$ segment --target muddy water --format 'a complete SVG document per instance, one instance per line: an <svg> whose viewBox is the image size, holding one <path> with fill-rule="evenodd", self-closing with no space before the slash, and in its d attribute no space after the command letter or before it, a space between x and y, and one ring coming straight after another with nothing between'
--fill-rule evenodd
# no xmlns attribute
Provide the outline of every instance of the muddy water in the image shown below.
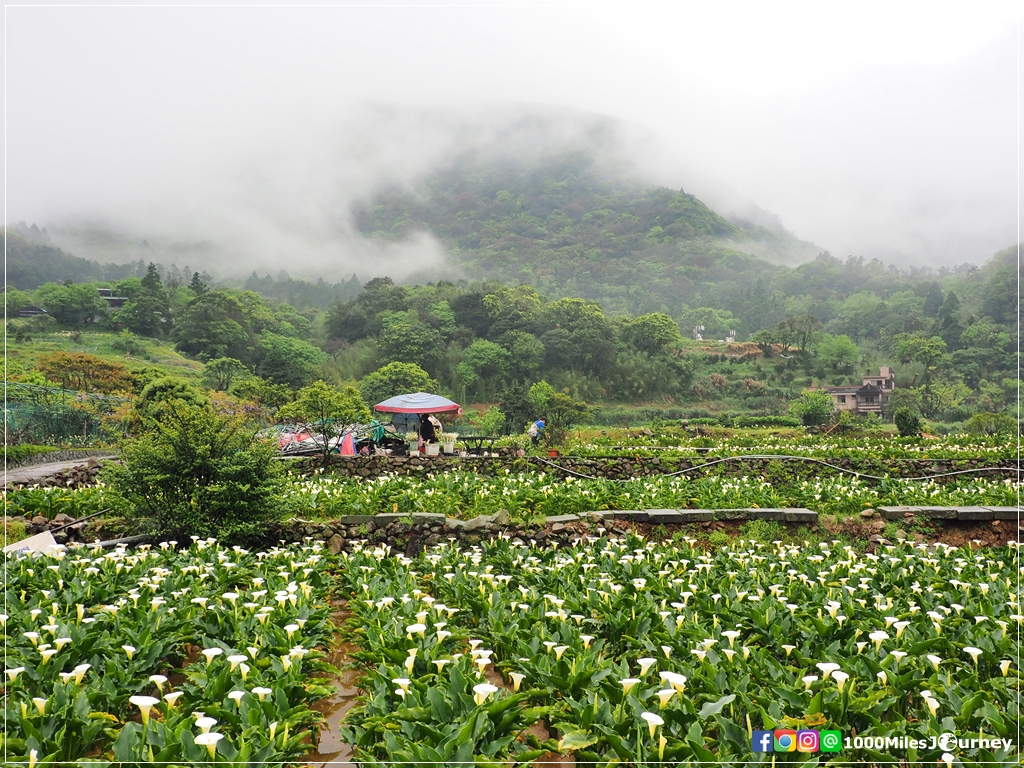
<svg viewBox="0 0 1024 768"><path fill-rule="evenodd" d="M358 649L352 643L336 642L329 654L329 663L341 670L340 674L326 678L337 688L335 694L314 704L311 708L325 716L321 724L317 749L303 757L303 763L320 768L355 768L355 763L351 762L352 748L340 739L339 726L347 713L356 704L356 699L362 692L356 685L359 675L357 670L344 668L351 662L350 653ZM344 610L338 610L330 616L334 625L339 626L352 615Z"/></svg>

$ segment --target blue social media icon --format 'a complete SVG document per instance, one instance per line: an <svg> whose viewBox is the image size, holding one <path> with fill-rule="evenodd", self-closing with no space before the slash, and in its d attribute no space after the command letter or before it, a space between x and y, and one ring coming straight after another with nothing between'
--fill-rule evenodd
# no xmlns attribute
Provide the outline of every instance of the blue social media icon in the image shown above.
<svg viewBox="0 0 1024 768"><path fill-rule="evenodd" d="M773 731L759 731L755 730L752 734L752 752L773 752L774 742L774 736Z"/></svg>

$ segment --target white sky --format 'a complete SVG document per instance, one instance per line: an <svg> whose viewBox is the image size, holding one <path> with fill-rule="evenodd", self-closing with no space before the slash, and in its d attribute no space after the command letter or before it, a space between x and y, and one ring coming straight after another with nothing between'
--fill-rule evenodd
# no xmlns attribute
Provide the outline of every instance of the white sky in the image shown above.
<svg viewBox="0 0 1024 768"><path fill-rule="evenodd" d="M660 182L694 192L721 210L745 198L779 215L787 228L837 255L853 254L919 264L979 262L1017 239L1019 50L1021 3L704 3L439 7L6 7L6 218L59 226L100 220L143 236L213 241L262 264L330 263L339 259L414 258L418 244L408 253L370 254L347 237L347 204L386 180L412 178L464 145L465 136L412 117L424 108L483 124L519 109L559 107L620 118L657 136L659 150L643 158ZM367 120L366 104L397 106L395 121Z"/></svg>

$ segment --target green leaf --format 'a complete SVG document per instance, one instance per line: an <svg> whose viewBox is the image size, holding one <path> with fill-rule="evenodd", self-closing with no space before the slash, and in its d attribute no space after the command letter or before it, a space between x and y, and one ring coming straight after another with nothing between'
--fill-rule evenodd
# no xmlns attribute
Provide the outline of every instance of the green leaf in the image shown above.
<svg viewBox="0 0 1024 768"><path fill-rule="evenodd" d="M736 699L736 694L730 694L720 698L718 701L712 703L710 702L703 705L699 713L700 719L706 719L721 712L724 707Z"/></svg>
<svg viewBox="0 0 1024 768"><path fill-rule="evenodd" d="M820 691L812 697L804 714L819 714L822 710L822 694Z"/></svg>
<svg viewBox="0 0 1024 768"><path fill-rule="evenodd" d="M594 744L600 739L586 731L578 730L572 730L565 733L558 743L558 748L560 752L565 753L584 748Z"/></svg>

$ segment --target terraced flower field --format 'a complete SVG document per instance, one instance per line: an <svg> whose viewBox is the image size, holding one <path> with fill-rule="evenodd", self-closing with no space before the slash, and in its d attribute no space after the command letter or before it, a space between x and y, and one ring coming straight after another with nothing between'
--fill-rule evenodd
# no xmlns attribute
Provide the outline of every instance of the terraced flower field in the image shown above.
<svg viewBox="0 0 1024 768"><path fill-rule="evenodd" d="M334 558L315 545L251 552L208 540L127 551L85 547L8 562L2 631L6 649L3 748L7 760L27 764L244 762L277 765L300 763L315 743L321 717L312 706L331 692L326 651L339 639L353 640L364 698L344 719L341 735L362 765L398 762L492 765L531 762L553 752L598 765L766 761L774 756L751 753L753 731L780 728L836 729L849 738L930 739L949 732L963 739L1007 739L999 745L958 749L859 747L817 756L820 762L898 760L973 765L1019 760L1020 638L1019 546L975 550L901 543L862 553L839 542L817 546L741 541L706 551L693 540L657 543L631 537L590 539L572 548L534 548L501 538L464 549L448 543L411 558L365 544ZM350 623L339 635L328 621L331 597L346 597Z"/></svg>
<svg viewBox="0 0 1024 768"><path fill-rule="evenodd" d="M964 477L948 483L894 479L872 484L847 476L774 485L756 477L724 477L652 476L624 482L568 478L563 481L546 474L524 473L487 477L467 472L450 472L424 478L385 475L374 479L347 479L324 476L295 479L286 496L289 505L302 517L329 519L345 514L414 513L437 513L464 518L506 510L513 518L522 519L608 509L679 508L725 509L747 507L805 507L824 514L855 514L868 507L891 505L961 506L966 505L1016 506L1021 486L1011 480Z"/></svg>
<svg viewBox="0 0 1024 768"><path fill-rule="evenodd" d="M366 547L348 556L340 576L350 592L351 634L364 651L356 655L365 672L366 701L350 713L345 732L364 765L401 761L495 765L532 760L552 750L598 765L773 760L773 755L751 753L752 730L787 728L838 729L846 736L929 739L950 731L961 738L1005 738L1019 747L1020 677L1018 663L1021 616L1018 545L979 551L894 545L866 555L836 544L809 550L800 546L743 542L711 552L631 538L594 541L574 549L540 550L501 540L465 550L443 545L413 559ZM910 760L933 765L944 759L965 765L1017 762L1016 746L943 753L943 749L849 749L819 760Z"/></svg>
<svg viewBox="0 0 1024 768"><path fill-rule="evenodd" d="M54 557L23 558L7 562L4 616L0 614L5 652L3 753L6 761L34 764L120 761L186 763L206 760L282 764L306 753L319 717L309 706L332 691L316 674L330 670L319 650L332 636L318 546L253 553L199 540L180 552L169 545L132 551L80 547Z"/></svg>

